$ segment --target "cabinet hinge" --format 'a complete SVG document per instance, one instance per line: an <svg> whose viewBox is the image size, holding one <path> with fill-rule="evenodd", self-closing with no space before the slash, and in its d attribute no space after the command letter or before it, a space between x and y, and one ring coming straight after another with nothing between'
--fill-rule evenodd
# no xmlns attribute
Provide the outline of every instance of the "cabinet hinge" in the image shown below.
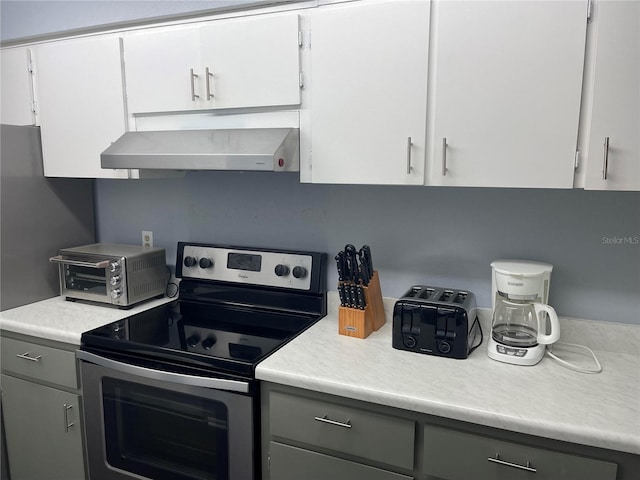
<svg viewBox="0 0 640 480"><path fill-rule="evenodd" d="M303 40L304 40L303 36L303 32L301 29L298 33L298 43L299 47L302 47L304 43Z"/></svg>
<svg viewBox="0 0 640 480"><path fill-rule="evenodd" d="M271 458L269 454L267 461L268 459L267 464L267 470L270 471L270 466Z"/></svg>
<svg viewBox="0 0 640 480"><path fill-rule="evenodd" d="M35 101L34 100L31 104L31 109L32 113L36 114L37 112L37 106Z"/></svg>
<svg viewBox="0 0 640 480"><path fill-rule="evenodd" d="M587 23L591 23L592 22L593 4L593 0L587 0Z"/></svg>
<svg viewBox="0 0 640 480"><path fill-rule="evenodd" d="M578 150L576 150L574 158L574 170L577 170L579 166L580 158L580 151Z"/></svg>
<svg viewBox="0 0 640 480"><path fill-rule="evenodd" d="M305 73L301 72L299 74L299 86L300 88L304 88L304 74Z"/></svg>

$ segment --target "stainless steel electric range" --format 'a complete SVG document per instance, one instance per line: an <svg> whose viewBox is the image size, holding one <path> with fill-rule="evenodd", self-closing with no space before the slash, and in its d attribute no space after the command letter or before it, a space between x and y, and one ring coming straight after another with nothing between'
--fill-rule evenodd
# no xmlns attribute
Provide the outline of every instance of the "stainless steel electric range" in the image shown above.
<svg viewBox="0 0 640 480"><path fill-rule="evenodd" d="M84 412L90 477L99 479L246 480L259 478L259 385L254 373L257 364L326 314L326 255L322 253L238 247L179 242L177 248L176 277L180 278L178 301L143 312L83 334L78 354L84 398Z"/></svg>

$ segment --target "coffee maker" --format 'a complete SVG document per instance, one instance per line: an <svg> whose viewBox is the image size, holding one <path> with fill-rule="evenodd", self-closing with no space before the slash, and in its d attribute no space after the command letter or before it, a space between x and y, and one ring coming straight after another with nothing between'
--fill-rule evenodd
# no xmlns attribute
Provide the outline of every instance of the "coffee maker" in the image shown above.
<svg viewBox="0 0 640 480"><path fill-rule="evenodd" d="M560 331L557 315L554 309L547 304L552 265L544 263L514 260L497 260L491 263L492 271L492 288L493 308L492 331L488 343L488 357L498 361L519 365L536 365L542 358L548 345L554 343L559 339ZM550 323L550 330L547 334L547 323Z"/></svg>

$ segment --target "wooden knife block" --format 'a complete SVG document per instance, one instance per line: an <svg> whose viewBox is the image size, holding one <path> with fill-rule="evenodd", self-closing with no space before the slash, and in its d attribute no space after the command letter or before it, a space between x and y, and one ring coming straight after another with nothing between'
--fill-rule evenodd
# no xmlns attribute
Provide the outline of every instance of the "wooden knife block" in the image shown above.
<svg viewBox="0 0 640 480"><path fill-rule="evenodd" d="M373 275L369 282L369 286L364 286L363 289L366 305L364 310L354 308L339 306L339 334L352 337L364 339L384 325L386 321L379 278L377 271L374 271Z"/></svg>

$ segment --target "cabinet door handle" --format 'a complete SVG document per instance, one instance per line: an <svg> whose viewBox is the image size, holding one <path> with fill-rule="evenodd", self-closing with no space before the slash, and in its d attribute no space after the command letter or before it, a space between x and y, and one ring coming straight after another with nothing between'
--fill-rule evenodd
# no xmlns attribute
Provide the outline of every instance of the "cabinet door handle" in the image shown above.
<svg viewBox="0 0 640 480"><path fill-rule="evenodd" d="M30 352L25 352L25 353L15 355L19 358L20 358L34 362L39 362L42 356L41 355L35 356L36 357L30 355Z"/></svg>
<svg viewBox="0 0 640 480"><path fill-rule="evenodd" d="M522 465L506 461L499 458L499 454L497 452L494 457L488 457L488 461L502 465L523 470L534 473L538 472L535 468L531 466L531 462L527 461L527 465Z"/></svg>
<svg viewBox="0 0 640 480"><path fill-rule="evenodd" d="M608 171L608 167L609 145L609 141L610 137L605 137L604 146L603 168L602 172L603 174L603 180L607 180Z"/></svg>
<svg viewBox="0 0 640 480"><path fill-rule="evenodd" d="M411 174L412 167L411 163L412 151L413 142L412 144L412 137L408 137L407 144L407 169L406 174Z"/></svg>
<svg viewBox="0 0 640 480"><path fill-rule="evenodd" d="M198 75L194 73L194 71L192 67L190 70L190 79L191 93L191 97L192 101L196 101L196 99L200 96L195 93L195 78L198 78Z"/></svg>
<svg viewBox="0 0 640 480"><path fill-rule="evenodd" d="M442 144L442 170L441 172L442 176L446 176L447 168L447 147L448 145L446 137L443 137Z"/></svg>
<svg viewBox="0 0 640 480"><path fill-rule="evenodd" d="M75 422L69 422L69 417L68 413L71 408L73 408L73 406L72 405L64 404L63 406L64 412L65 432L69 432L70 428L75 425Z"/></svg>
<svg viewBox="0 0 640 480"><path fill-rule="evenodd" d="M212 74L207 66L205 70L206 76L206 99L209 100L215 97L211 89L211 83L210 78L214 77L213 76L213 72Z"/></svg>
<svg viewBox="0 0 640 480"><path fill-rule="evenodd" d="M317 421L345 428L352 428L352 426L350 420L348 420L345 422L341 422L329 419L327 414L326 416L326 414L322 417L314 417L314 420Z"/></svg>

